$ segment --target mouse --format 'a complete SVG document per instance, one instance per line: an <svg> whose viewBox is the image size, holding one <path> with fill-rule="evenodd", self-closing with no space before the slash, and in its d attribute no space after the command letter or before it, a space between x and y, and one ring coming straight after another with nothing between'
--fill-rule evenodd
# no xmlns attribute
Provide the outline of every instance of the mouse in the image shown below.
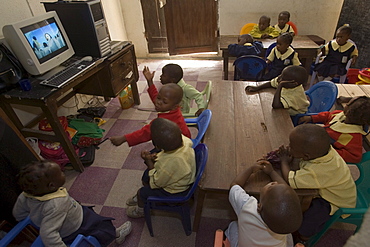
<svg viewBox="0 0 370 247"><path fill-rule="evenodd" d="M86 56L82 58L81 61L91 61L94 59L90 56Z"/></svg>

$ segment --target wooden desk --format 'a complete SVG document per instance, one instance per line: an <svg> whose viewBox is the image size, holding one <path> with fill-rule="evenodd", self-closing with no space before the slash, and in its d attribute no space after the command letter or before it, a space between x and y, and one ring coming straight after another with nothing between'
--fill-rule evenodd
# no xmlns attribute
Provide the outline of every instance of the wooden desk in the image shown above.
<svg viewBox="0 0 370 247"><path fill-rule="evenodd" d="M203 177L200 183L193 229L197 231L199 226L203 204L206 194L210 192L223 193L227 193L229 189L230 184L236 176L270 151L276 149L280 146L289 144L289 135L293 128L292 122L287 110L283 109L274 109L271 107L275 89L269 88L256 93L246 94L244 88L248 85L256 85L256 82L236 81L215 81L212 85L212 95L208 107L212 112L212 119L205 136L204 141L209 149L208 160ZM244 189L251 194L258 195L261 187L268 183L270 180L269 176L260 171L254 178L253 183L248 183ZM305 194L307 190L302 190L302 194L301 198L302 202L306 200ZM312 192L308 198L312 198Z"/></svg>
<svg viewBox="0 0 370 247"><path fill-rule="evenodd" d="M292 45L297 53L298 51L300 61L309 73L310 72L310 68L314 58L317 56L317 50L319 47L309 36L305 35L298 35L293 38ZM223 62L224 80L228 80L228 65L230 56L228 50L228 45L231 44L237 43L238 35L222 35L220 38L220 49L222 52ZM264 50L260 56L264 57L265 51L272 43L276 42L276 39L260 39L263 45Z"/></svg>
<svg viewBox="0 0 370 247"><path fill-rule="evenodd" d="M338 89L338 97L341 96L350 97L361 96L365 96L370 97L370 85L365 85L347 84L336 84L336 85Z"/></svg>
<svg viewBox="0 0 370 247"><path fill-rule="evenodd" d="M60 142L75 170L82 172L84 168L81 162L75 152L72 144L58 120L57 109L77 93L88 94L109 97L116 97L122 89L131 84L135 104L140 104L140 100L137 87L138 73L134 46L131 44L107 58L98 60L95 65L66 85L59 89L40 85L38 80L32 79L32 89L29 91L23 91L18 88L9 91L0 95L0 106L9 118L24 137L36 137L40 139L56 142ZM42 113L38 115L27 123L23 124L15 112L12 105L23 105L37 107L41 109ZM39 123L39 121L46 117L53 129L53 132L47 132L32 128Z"/></svg>

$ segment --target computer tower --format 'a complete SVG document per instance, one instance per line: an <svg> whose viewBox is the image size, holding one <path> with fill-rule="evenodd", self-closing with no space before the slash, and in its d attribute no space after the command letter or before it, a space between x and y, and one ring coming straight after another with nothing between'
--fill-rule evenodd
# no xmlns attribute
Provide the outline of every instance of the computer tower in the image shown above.
<svg viewBox="0 0 370 247"><path fill-rule="evenodd" d="M103 8L100 0L89 0L85 1L69 1L47 2L43 3L46 11L56 11L69 38L75 51L75 55L80 56L90 56L100 58L109 55L111 52L110 41L110 37L106 21L104 15Z"/></svg>

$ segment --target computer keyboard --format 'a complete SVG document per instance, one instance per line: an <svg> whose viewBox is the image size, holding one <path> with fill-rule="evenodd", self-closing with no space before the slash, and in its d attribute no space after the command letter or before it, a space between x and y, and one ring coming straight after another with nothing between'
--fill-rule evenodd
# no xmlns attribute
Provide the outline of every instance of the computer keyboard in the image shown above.
<svg viewBox="0 0 370 247"><path fill-rule="evenodd" d="M59 88L66 84L86 70L95 64L95 61L92 61L80 60L76 62L71 64L67 67L61 71L55 74L49 78L44 80L39 83L42 85L44 85Z"/></svg>

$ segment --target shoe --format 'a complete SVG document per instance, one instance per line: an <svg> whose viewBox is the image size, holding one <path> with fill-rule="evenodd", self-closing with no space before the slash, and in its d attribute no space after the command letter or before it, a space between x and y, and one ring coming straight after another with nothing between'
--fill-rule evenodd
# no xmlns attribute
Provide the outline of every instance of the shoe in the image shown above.
<svg viewBox="0 0 370 247"><path fill-rule="evenodd" d="M116 237L116 240L115 240L117 244L121 244L125 241L125 237L129 234L130 234L131 230L132 230L132 226L130 221L126 221L126 222L116 229L116 230L118 237Z"/></svg>
<svg viewBox="0 0 370 247"><path fill-rule="evenodd" d="M126 209L126 213L128 217L135 218L140 218L144 217L144 209L142 208L137 207L139 206L130 206Z"/></svg>
<svg viewBox="0 0 370 247"><path fill-rule="evenodd" d="M137 195L136 195L132 197L128 199L127 198L126 205L131 206L136 206L137 204Z"/></svg>

